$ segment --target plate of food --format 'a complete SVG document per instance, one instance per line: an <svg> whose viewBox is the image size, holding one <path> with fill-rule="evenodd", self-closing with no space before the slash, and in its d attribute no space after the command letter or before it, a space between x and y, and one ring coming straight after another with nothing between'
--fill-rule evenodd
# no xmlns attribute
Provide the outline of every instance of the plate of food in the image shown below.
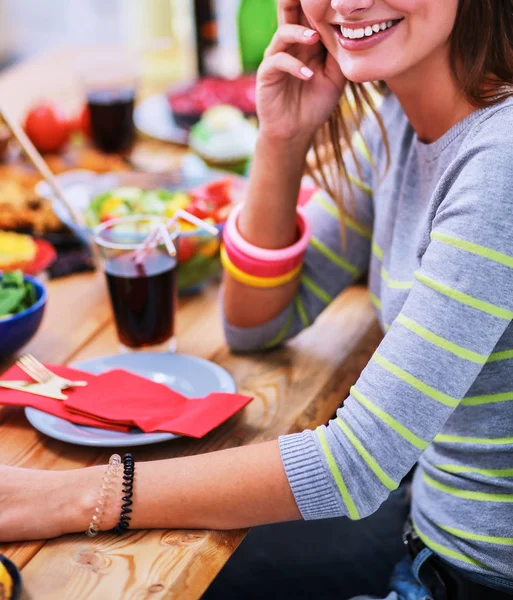
<svg viewBox="0 0 513 600"><path fill-rule="evenodd" d="M189 131L192 126L199 121L205 111L219 105L229 105L241 111L245 117L254 117L256 113L256 80L254 75L242 75L233 79L210 77L201 78L194 82L172 88L165 94L154 95L139 103L134 112L134 121L139 131L153 138L174 143L187 144L189 140Z"/></svg>
<svg viewBox="0 0 513 600"><path fill-rule="evenodd" d="M35 275L46 269L56 260L57 254L54 246L45 239L35 238L33 236L9 231L0 231L0 271L7 272L19 270L26 274Z"/></svg>

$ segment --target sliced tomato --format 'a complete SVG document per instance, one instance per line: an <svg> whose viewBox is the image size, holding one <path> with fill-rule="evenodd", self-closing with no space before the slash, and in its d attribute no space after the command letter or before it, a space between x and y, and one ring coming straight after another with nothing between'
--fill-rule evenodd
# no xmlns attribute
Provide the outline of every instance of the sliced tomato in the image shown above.
<svg viewBox="0 0 513 600"><path fill-rule="evenodd" d="M186 208L186 212L200 219L213 218L214 207L208 204L205 200L201 199L195 199L190 206Z"/></svg>
<svg viewBox="0 0 513 600"><path fill-rule="evenodd" d="M226 205L222 206L215 211L214 215L214 219L216 224L224 223L227 220L230 213L233 207L231 204L230 205Z"/></svg>
<svg viewBox="0 0 513 600"><path fill-rule="evenodd" d="M230 204L232 201L231 195L232 191L232 180L229 178L221 178L223 179L216 180L191 191L191 194L194 199L202 199L214 205L218 208L222 206Z"/></svg>

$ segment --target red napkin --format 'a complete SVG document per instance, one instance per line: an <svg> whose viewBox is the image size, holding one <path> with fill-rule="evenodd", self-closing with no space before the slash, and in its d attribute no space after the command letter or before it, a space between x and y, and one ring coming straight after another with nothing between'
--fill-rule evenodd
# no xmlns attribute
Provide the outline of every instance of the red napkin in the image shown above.
<svg viewBox="0 0 513 600"><path fill-rule="evenodd" d="M250 402L252 398L238 394L212 393L203 398L188 398L166 386L120 369L116 369L100 375L85 388L75 388L65 403L67 409L73 413L112 423L137 426L146 433L159 431L169 432L199 438L203 436L232 416Z"/></svg>
<svg viewBox="0 0 513 600"><path fill-rule="evenodd" d="M106 423L96 418L72 413L68 410L62 401L35 395L10 389L0 388L0 404L31 407L64 419L77 424L125 432L129 432L130 426L110 422ZM85 380L89 382L88 387L98 376L59 365L47 365L52 371L66 378L78 380ZM13 380L32 381L18 366L14 366L1 376L0 380Z"/></svg>

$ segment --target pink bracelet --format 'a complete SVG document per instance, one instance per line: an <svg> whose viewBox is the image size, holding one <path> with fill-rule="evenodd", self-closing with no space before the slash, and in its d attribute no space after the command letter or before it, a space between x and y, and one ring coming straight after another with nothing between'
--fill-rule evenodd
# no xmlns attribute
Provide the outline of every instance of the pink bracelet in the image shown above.
<svg viewBox="0 0 513 600"><path fill-rule="evenodd" d="M225 227L226 234L231 241L241 252L249 257L262 261L269 262L278 262L293 259L303 255L307 247L311 237L311 227L302 209L298 207L297 212L297 223L300 234L300 239L294 244L286 248L274 250L260 248L251 244L244 239L238 231L237 222L238 217L242 209L242 203L234 208L230 214Z"/></svg>
<svg viewBox="0 0 513 600"><path fill-rule="evenodd" d="M303 254L299 254L289 259L271 262L259 260L246 255L237 247L226 233L226 228L224 228L223 241L227 254L231 262L239 269L249 274L259 277L278 277L290 272L297 268L303 261Z"/></svg>

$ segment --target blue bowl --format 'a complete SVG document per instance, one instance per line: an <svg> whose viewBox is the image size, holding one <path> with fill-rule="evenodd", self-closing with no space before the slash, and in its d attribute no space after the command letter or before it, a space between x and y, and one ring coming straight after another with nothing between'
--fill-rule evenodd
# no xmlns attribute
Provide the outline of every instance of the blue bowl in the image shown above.
<svg viewBox="0 0 513 600"><path fill-rule="evenodd" d="M47 293L43 284L33 277L25 275L24 280L33 283L37 300L31 307L22 312L3 319L0 316L0 360L10 357L31 340L39 328L43 315L47 299Z"/></svg>

